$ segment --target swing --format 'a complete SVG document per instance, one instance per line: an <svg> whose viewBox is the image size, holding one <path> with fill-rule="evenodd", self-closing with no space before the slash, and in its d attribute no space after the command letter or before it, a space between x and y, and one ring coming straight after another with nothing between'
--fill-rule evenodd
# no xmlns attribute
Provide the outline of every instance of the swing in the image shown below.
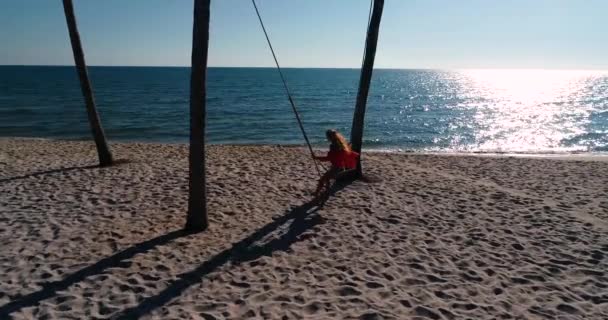
<svg viewBox="0 0 608 320"><path fill-rule="evenodd" d="M310 153L312 155L316 170L319 176L322 176L319 166L314 156L314 152L308 138L291 94L275 53L267 32L263 22L256 3L255 0L251 0L270 49L285 90L289 101L297 121ZM340 156L340 162L343 164L337 167L342 168L334 177L337 181L354 180L357 176L358 170L357 170L359 154L351 151L352 152L344 152ZM371 16L371 4L370 6L370 18ZM369 18L368 20L368 26L369 24Z"/></svg>

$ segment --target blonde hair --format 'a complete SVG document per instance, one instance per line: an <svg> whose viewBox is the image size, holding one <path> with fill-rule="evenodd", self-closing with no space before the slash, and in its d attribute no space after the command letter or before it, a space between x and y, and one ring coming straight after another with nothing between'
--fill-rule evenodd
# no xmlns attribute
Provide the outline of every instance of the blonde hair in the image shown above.
<svg viewBox="0 0 608 320"><path fill-rule="evenodd" d="M326 131L326 135L333 145L335 145L340 151L344 151L351 152L351 147L349 143L347 141L345 137L335 130L331 129Z"/></svg>

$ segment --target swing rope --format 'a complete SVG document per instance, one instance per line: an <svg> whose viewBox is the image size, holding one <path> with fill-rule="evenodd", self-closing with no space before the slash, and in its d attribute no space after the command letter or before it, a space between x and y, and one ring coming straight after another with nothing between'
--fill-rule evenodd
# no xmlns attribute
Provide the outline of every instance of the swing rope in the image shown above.
<svg viewBox="0 0 608 320"><path fill-rule="evenodd" d="M255 0L251 0L257 15L259 21L265 36L275 62L278 72L282 81L290 103L303 136L305 140L309 150L312 156L314 157L314 152L308 138L299 114L296 107L287 84L286 80L283 74L274 50L263 22L257 6ZM321 177L321 172L318 165L317 161L313 157L313 161L317 172Z"/></svg>

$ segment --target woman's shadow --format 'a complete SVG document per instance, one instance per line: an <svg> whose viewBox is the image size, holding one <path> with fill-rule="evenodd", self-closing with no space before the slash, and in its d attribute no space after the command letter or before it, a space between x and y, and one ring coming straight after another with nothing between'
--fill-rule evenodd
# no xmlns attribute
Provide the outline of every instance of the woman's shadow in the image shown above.
<svg viewBox="0 0 608 320"><path fill-rule="evenodd" d="M317 213L330 197L353 181L348 180L336 182L323 197L314 199L290 210L285 214L266 225L242 240L234 244L231 248L224 250L205 262L195 269L177 276L178 280L175 281L162 291L156 295L145 299L136 306L125 310L112 319L136 319L151 312L157 308L161 307L180 295L191 286L202 282L204 277L229 262L236 264L255 260L263 256L269 256L278 251L287 251L295 243L308 238L304 233L326 220ZM277 232L277 236L270 236Z"/></svg>

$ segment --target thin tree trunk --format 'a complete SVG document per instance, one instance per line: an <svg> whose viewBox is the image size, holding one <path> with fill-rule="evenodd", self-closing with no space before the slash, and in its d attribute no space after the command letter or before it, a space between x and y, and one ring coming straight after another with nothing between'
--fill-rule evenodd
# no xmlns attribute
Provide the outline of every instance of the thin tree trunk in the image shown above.
<svg viewBox="0 0 608 320"><path fill-rule="evenodd" d="M63 5L73 53L76 66L79 77L81 88L85 101L89 122L97 149L100 166L107 166L112 165L113 161L112 155L106 140L96 107L87 69L83 51L78 30L72 2L71 0L63 0Z"/></svg>
<svg viewBox="0 0 608 320"><path fill-rule="evenodd" d="M351 135L351 141L353 150L357 152L361 153L366 105L372 76L380 24L384 4L384 0L374 0L373 10L367 34L364 61L362 66L356 103L353 119ZM361 157L359 157L359 161L357 167L357 176L362 176Z"/></svg>
<svg viewBox="0 0 608 320"><path fill-rule="evenodd" d="M194 0L193 38L191 62L190 124L189 184L189 198L187 219L185 229L189 231L196 232L205 230L208 226L206 202L205 152L206 94L206 78L209 34L210 0Z"/></svg>

